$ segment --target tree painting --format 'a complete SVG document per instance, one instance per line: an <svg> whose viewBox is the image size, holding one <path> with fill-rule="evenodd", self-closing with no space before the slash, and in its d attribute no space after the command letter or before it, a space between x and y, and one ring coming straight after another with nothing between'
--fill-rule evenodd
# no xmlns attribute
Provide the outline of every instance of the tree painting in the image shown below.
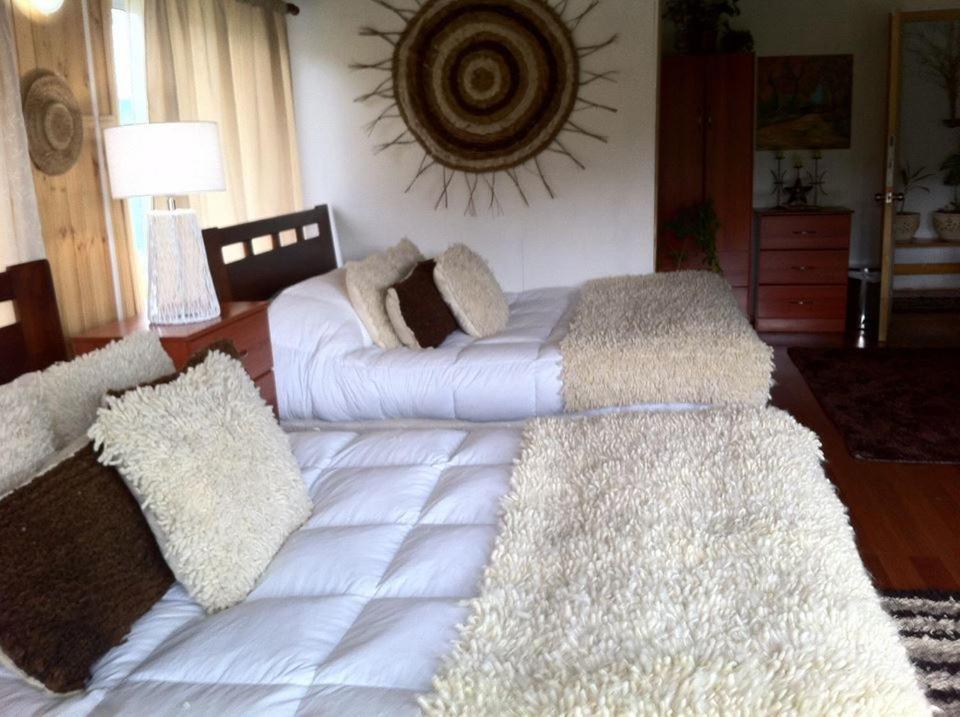
<svg viewBox="0 0 960 717"><path fill-rule="evenodd" d="M924 75L941 87L945 92L949 108L949 115L943 123L949 127L959 127L958 113L960 106L960 21L945 23L920 23L917 28L907 35L906 50L914 55Z"/></svg>
<svg viewBox="0 0 960 717"><path fill-rule="evenodd" d="M758 122L757 147L761 150L845 149L851 146L853 55L833 56L760 57L758 64Z"/></svg>

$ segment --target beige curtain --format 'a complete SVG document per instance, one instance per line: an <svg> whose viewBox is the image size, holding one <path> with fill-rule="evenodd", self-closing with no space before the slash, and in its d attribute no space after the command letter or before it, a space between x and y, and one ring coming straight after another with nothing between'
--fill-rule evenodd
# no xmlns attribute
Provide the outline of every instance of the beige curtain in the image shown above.
<svg viewBox="0 0 960 717"><path fill-rule="evenodd" d="M17 59L10 17L11 6L7 0L0 0L0 272L7 266L43 258L45 254L21 102L20 85L17 70ZM14 322L14 312L9 302L0 302L0 328Z"/></svg>
<svg viewBox="0 0 960 717"><path fill-rule="evenodd" d="M190 204L198 211L202 226L222 226L302 209L300 173L296 141L291 78L285 16L270 9L233 0L144 0L144 15L149 113L151 121L204 120L218 122L225 164L227 191L190 197Z"/></svg>

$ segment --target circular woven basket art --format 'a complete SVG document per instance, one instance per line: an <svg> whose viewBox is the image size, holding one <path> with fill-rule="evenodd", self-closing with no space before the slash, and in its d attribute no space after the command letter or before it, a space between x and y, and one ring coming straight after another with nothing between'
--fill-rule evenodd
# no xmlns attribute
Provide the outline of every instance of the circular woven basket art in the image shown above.
<svg viewBox="0 0 960 717"><path fill-rule="evenodd" d="M581 88L598 80L613 81L613 72L588 72L581 67L583 59L615 42L615 36L595 45L577 46L572 32L599 3L592 0L577 12L569 0L551 3L540 0L428 0L412 8L382 0L372 0L404 21L403 28L393 31L364 27L360 34L390 41L394 51L389 58L370 64L355 63L353 67L389 73L387 77L360 101L383 99L390 102L367 128L371 133L392 119L401 119L406 128L377 147L378 151L404 145L418 145L423 151L422 160L407 192L423 176L436 168L442 175L442 189L436 206L448 206L453 179L462 174L468 191L467 212L475 213L481 178L488 190L491 208L498 208L496 177L504 174L525 204L527 200L518 168L528 166L550 196L554 196L539 156L548 151L561 154L584 168L560 137L569 132L604 142L606 137L588 130L572 119L577 112L590 109L614 112L614 108L580 97Z"/></svg>
<svg viewBox="0 0 960 717"><path fill-rule="evenodd" d="M70 170L77 162L82 149L83 137L82 117L79 106L66 81L60 76L48 70L36 70L22 80L25 86L23 104L23 110L30 157L37 168L47 175L60 175Z"/></svg>

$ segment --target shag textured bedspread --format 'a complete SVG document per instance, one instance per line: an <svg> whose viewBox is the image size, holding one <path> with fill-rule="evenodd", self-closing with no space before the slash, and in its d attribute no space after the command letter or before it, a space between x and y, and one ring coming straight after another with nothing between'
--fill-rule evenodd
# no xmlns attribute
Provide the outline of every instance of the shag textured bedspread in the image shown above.
<svg viewBox="0 0 960 717"><path fill-rule="evenodd" d="M568 332L559 345L563 359L563 388L566 411L573 412L612 406L665 403L726 404L735 403L766 404L772 383L773 350L762 342L741 311L727 282L717 275L705 272L679 272L594 280L585 284Z"/></svg>
<svg viewBox="0 0 960 717"><path fill-rule="evenodd" d="M818 439L786 414L773 409L738 407L674 414L626 414L576 420L541 419L526 429L521 456L503 505L502 528L460 640L434 681L435 692L420 701L426 715L578 714L699 715L921 715L930 713L892 621L883 611L857 553L846 513L823 472Z"/></svg>

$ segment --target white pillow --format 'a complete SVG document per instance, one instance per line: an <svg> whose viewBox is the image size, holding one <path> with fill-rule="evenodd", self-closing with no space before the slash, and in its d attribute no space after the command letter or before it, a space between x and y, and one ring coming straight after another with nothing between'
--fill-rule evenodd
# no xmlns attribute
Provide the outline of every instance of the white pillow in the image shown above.
<svg viewBox="0 0 960 717"><path fill-rule="evenodd" d="M205 361L170 383L128 392L119 398L109 397L88 434L103 451L99 461L116 466L142 507L171 570L195 600L208 612L224 609L244 600L287 537L309 517L312 505L287 438L240 362L214 350Z"/></svg>
<svg viewBox="0 0 960 717"><path fill-rule="evenodd" d="M45 406L39 372L24 375L10 383L0 386L0 416L4 426L0 433L0 496L22 486L56 449L52 422Z"/></svg>
<svg viewBox="0 0 960 717"><path fill-rule="evenodd" d="M436 261L434 279L437 287L464 331L472 336L480 338L498 333L506 327L509 316L509 307L505 295L485 261L477 254L462 244L456 244L444 252Z"/></svg>
<svg viewBox="0 0 960 717"><path fill-rule="evenodd" d="M162 347L159 337L151 332L144 331L133 334L100 349L52 366L41 373L45 405L52 420L57 449L61 448L84 434L94 421L103 396L107 391L130 388L175 372L174 364Z"/></svg>
<svg viewBox="0 0 960 717"><path fill-rule="evenodd" d="M423 257L415 245L406 238L398 244L385 251L373 255L361 261L348 262L346 266L346 285L349 298L374 343L383 348L396 348L402 344L393 328L385 308L385 297L387 289L405 277Z"/></svg>

